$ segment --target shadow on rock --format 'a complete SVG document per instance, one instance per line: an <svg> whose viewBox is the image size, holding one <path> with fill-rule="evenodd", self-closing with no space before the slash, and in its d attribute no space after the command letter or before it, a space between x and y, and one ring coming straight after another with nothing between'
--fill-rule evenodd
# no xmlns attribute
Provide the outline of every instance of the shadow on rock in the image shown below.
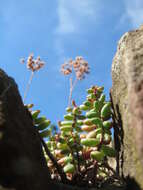
<svg viewBox="0 0 143 190"><path fill-rule="evenodd" d="M132 178L128 176L125 180L127 185L126 188L126 190L142 190L139 185L134 178Z"/></svg>

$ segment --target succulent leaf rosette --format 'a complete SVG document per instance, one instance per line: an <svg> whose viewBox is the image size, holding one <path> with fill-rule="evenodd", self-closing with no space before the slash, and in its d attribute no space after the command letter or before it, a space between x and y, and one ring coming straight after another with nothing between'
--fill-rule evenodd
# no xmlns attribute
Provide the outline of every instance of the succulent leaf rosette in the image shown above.
<svg viewBox="0 0 143 190"><path fill-rule="evenodd" d="M87 96L85 100L81 106L77 106L74 100L71 106L66 108L66 113L63 118L63 121L59 121L58 125L59 127L56 134L52 135L50 127L50 121L43 117L39 117L39 110L31 112L35 126L40 132L42 138L47 138L46 144L49 149L53 155L56 159L58 164L62 167L66 175L67 179L71 180L75 180L75 176L77 177L76 179L80 181L81 179L85 181L89 184L94 184L103 181L109 177L113 171L110 167L108 163L108 157L115 157L116 152L112 146L112 136L111 129L113 125L111 118L111 103L107 101L104 92L103 94L104 87L93 86L87 90ZM51 171L53 178L57 178L58 174L56 169L51 161L47 155L47 164Z"/></svg>

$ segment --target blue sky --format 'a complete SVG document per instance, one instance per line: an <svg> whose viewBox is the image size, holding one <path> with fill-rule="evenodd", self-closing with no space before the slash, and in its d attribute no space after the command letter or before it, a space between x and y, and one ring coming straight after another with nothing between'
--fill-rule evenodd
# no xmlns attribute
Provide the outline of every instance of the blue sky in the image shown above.
<svg viewBox="0 0 143 190"><path fill-rule="evenodd" d="M143 24L143 0L122 0L118 1L112 0L56 0L25 0L21 1L17 0L5 0L0 2L0 67L16 80L22 97L28 80L31 73L19 61L21 57L27 57L32 51L36 57L40 55L42 59L46 62L45 68L37 73L34 78L25 103L34 103L36 108L41 109L43 114L47 116L54 124L58 120L62 119L68 102L69 86L68 78L65 77L59 72L61 63L62 65L66 59L73 58L79 55L83 56L89 63L92 72L82 81L77 84L73 96L73 97L79 105L85 98L86 94L85 90L92 85L104 85L107 96L112 85L111 76L111 64L116 51L118 41L123 34L128 31L136 28Z"/></svg>

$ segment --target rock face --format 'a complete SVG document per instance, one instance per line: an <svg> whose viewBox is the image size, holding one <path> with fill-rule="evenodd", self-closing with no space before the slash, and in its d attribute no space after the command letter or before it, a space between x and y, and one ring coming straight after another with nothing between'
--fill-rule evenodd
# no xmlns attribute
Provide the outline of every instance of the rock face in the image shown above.
<svg viewBox="0 0 143 190"><path fill-rule="evenodd" d="M0 185L0 190L16 190L12 188L13 189L9 188L11 189L8 188L5 188L1 186Z"/></svg>
<svg viewBox="0 0 143 190"><path fill-rule="evenodd" d="M112 77L113 85L111 91L112 100L115 113L115 147L119 153L117 156L117 169L121 176L129 180L135 184L141 189L143 189L143 25L138 30L132 31L125 34L120 40L118 45L117 52L113 60L112 69Z"/></svg>
<svg viewBox="0 0 143 190"><path fill-rule="evenodd" d="M0 184L6 187L15 188L18 190L44 190L48 185L48 180L50 179L50 175L42 149L41 142L39 137L35 130L31 116L27 109L24 106L21 98L19 94L17 86L13 79L9 77L0 69Z"/></svg>

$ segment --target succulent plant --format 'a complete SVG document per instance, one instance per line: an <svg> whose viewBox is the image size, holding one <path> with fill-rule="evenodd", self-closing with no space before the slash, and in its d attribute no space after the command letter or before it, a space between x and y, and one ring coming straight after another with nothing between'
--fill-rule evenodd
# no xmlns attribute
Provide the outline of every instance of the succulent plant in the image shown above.
<svg viewBox="0 0 143 190"><path fill-rule="evenodd" d="M62 167L68 179L73 180L75 176L82 176L86 181L94 183L95 178L97 182L108 177L107 171L111 169L109 168L107 163L108 157L115 157L116 153L114 149L111 145L112 143L112 136L111 129L113 125L111 118L111 103L106 101L105 94L103 93L104 87L93 86L86 90L88 94L86 100L78 107L73 100L72 106L66 108L66 113L63 120L58 123L59 128L56 133L57 134L52 135L52 129L50 125L50 120L43 116L39 116L40 112L39 110L31 111L32 116L35 127L39 131L42 138L46 138L46 145L56 159L58 164ZM57 171L48 156L46 155L47 163L53 175L58 176ZM94 170L96 166L95 176L91 180L88 176L88 170Z"/></svg>

